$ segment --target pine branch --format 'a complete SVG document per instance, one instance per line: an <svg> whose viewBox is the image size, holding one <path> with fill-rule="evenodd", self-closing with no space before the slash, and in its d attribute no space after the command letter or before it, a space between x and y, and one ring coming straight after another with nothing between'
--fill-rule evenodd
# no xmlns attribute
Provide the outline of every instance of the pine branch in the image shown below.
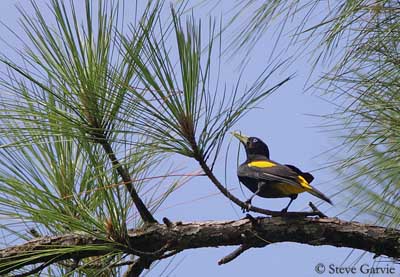
<svg viewBox="0 0 400 277"><path fill-rule="evenodd" d="M137 193L133 185L132 179L129 173L126 168L121 165L116 156L108 140L104 137L99 141L110 159L114 167L124 182L126 187L127 188L136 207L140 215L144 222L149 223L158 223L145 205L142 200Z"/></svg>
<svg viewBox="0 0 400 277"><path fill-rule="evenodd" d="M400 259L400 230L392 229L355 222L342 221L336 218L320 218L261 217L250 219L246 218L234 221L208 221L204 222L172 223L168 226L164 224L154 224L146 226L142 229L130 230L127 244L138 253L147 253L142 258L151 260L162 259L164 253L196 248L241 245L246 245L246 248L260 247L279 242L294 242L317 246L322 245L329 245L339 247L346 247L368 251L380 255L384 255L396 259ZM112 243L104 241L88 235L74 234L68 234L62 236L44 237L33 240L22 245L4 249L0 251L0 274L5 274L28 265L32 265L37 263L56 262L72 258L77 259L114 253L118 251L130 253L129 246L111 247ZM61 255L48 253L44 255L38 255L38 252L52 249L73 247L82 246L87 247L87 251L66 252ZM94 246L103 246L108 244L108 248L101 248L97 251L90 250Z"/></svg>

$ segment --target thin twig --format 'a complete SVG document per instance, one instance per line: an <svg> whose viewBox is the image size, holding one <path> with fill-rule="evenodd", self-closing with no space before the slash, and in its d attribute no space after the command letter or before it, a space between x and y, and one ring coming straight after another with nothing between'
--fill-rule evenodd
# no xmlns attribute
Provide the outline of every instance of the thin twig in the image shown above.
<svg viewBox="0 0 400 277"><path fill-rule="evenodd" d="M309 205L314 212L319 213L319 216L322 218L327 218L327 216L323 213L311 202L309 202Z"/></svg>
<svg viewBox="0 0 400 277"><path fill-rule="evenodd" d="M136 207L140 215L144 222L149 223L158 223L145 205L142 200L137 193L133 185L132 179L129 173L126 168L121 165L116 156L110 144L105 137L101 140L99 140L99 144L100 143L110 159L112 164L119 174L123 180L127 188Z"/></svg>
<svg viewBox="0 0 400 277"><path fill-rule="evenodd" d="M167 217L165 217L162 219L164 224L168 227L170 227L168 228L172 227L173 224L172 223Z"/></svg>
<svg viewBox="0 0 400 277"><path fill-rule="evenodd" d="M224 257L218 261L218 265L226 264L227 263L233 260L239 256L240 255L247 250L251 248L249 245L243 244L240 246L235 250L231 253Z"/></svg>

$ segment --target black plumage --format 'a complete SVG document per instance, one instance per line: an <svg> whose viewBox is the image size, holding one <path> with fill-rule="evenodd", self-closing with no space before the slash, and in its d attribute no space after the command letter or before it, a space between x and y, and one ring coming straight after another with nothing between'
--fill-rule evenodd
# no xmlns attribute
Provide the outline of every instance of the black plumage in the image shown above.
<svg viewBox="0 0 400 277"><path fill-rule="evenodd" d="M249 206L255 195L266 198L281 198L286 197L290 198L288 205L282 211L287 211L293 200L297 198L298 194L306 191L323 200L331 204L331 200L319 191L310 185L314 178L309 172L303 172L295 166L291 165L283 165L271 160L268 147L263 141L258 138L245 136L234 132L234 136L240 140L245 147L247 159L244 163L239 166L237 172L240 182L244 184L253 194L246 202Z"/></svg>

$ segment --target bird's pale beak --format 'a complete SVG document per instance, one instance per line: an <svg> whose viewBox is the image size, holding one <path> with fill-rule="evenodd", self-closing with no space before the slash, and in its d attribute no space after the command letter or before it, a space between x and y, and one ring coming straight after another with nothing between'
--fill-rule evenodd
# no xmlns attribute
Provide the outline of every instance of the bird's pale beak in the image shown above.
<svg viewBox="0 0 400 277"><path fill-rule="evenodd" d="M245 145L246 145L249 138L250 137L248 137L237 132L232 132L232 135L236 137L238 139Z"/></svg>

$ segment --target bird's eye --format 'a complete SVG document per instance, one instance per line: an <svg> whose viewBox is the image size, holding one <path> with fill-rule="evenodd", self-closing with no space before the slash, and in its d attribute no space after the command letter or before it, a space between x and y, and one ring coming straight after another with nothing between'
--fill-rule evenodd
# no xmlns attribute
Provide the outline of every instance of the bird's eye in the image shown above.
<svg viewBox="0 0 400 277"><path fill-rule="evenodd" d="M258 139L254 138L253 141L253 143L257 143L258 141Z"/></svg>

